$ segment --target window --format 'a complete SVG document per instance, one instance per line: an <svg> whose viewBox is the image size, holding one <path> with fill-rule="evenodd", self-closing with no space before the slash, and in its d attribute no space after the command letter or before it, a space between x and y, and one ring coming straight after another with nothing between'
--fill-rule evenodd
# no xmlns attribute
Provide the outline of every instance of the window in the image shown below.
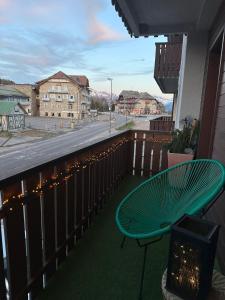
<svg viewBox="0 0 225 300"><path fill-rule="evenodd" d="M73 107L73 105L72 104L68 104L68 109L72 109Z"/></svg>
<svg viewBox="0 0 225 300"><path fill-rule="evenodd" d="M69 101L74 101L74 95L70 95L69 97Z"/></svg>
<svg viewBox="0 0 225 300"><path fill-rule="evenodd" d="M61 117L61 113L58 113L58 117Z"/></svg>
<svg viewBox="0 0 225 300"><path fill-rule="evenodd" d="M48 116L48 112L45 112L45 116Z"/></svg>
<svg viewBox="0 0 225 300"><path fill-rule="evenodd" d="M48 101L49 99L49 98L48 94L44 94L42 99L45 101Z"/></svg>
<svg viewBox="0 0 225 300"><path fill-rule="evenodd" d="M68 95L66 94L64 94L63 97L63 99L68 99Z"/></svg>
<svg viewBox="0 0 225 300"><path fill-rule="evenodd" d="M55 101L62 101L61 95L57 95L57 100Z"/></svg>
<svg viewBox="0 0 225 300"><path fill-rule="evenodd" d="M56 89L55 86L51 86L49 89L49 92L53 92L57 90Z"/></svg>
<svg viewBox="0 0 225 300"><path fill-rule="evenodd" d="M51 116L54 117L54 113L51 113Z"/></svg>
<svg viewBox="0 0 225 300"><path fill-rule="evenodd" d="M55 99L56 98L56 94L50 94L50 97L51 99Z"/></svg>
<svg viewBox="0 0 225 300"><path fill-rule="evenodd" d="M68 90L67 86L63 86L61 87L62 91L63 92L68 92Z"/></svg>

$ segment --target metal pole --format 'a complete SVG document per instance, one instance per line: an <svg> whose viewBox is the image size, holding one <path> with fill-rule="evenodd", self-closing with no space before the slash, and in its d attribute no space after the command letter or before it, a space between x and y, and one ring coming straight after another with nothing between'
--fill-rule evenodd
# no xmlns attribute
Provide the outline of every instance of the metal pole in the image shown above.
<svg viewBox="0 0 225 300"><path fill-rule="evenodd" d="M78 89L77 98L77 125L79 122L79 91Z"/></svg>
<svg viewBox="0 0 225 300"><path fill-rule="evenodd" d="M145 246L144 247L144 251L143 264L142 269L141 280L140 285L139 298L137 299L142 300L143 287L144 279L145 269L146 261L146 257L148 245L147 245Z"/></svg>
<svg viewBox="0 0 225 300"><path fill-rule="evenodd" d="M109 119L110 125L109 132L111 135L111 126L112 128L111 123L111 116L112 102L112 80L114 79L110 78L106 78L109 80L110 80L111 84L111 95L110 99L109 112L110 114Z"/></svg>
<svg viewBox="0 0 225 300"><path fill-rule="evenodd" d="M110 106L110 135L111 133L111 117L112 103L112 77L111 79L111 93Z"/></svg>

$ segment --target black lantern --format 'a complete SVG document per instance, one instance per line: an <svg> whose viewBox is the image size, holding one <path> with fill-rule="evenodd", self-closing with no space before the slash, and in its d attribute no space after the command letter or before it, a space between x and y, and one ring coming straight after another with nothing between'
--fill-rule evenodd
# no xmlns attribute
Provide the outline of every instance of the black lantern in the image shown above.
<svg viewBox="0 0 225 300"><path fill-rule="evenodd" d="M219 226L215 224L199 218L187 215L185 215L172 226L170 245L168 265L166 288L174 294L184 299L192 300L196 299L201 300L206 299L211 285L217 241L219 230Z"/></svg>

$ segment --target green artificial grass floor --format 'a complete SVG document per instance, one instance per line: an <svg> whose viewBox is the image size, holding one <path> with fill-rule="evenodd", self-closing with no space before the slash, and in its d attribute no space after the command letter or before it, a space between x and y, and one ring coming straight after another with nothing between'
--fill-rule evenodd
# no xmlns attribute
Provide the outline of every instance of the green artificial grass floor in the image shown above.
<svg viewBox="0 0 225 300"><path fill-rule="evenodd" d="M135 240L127 240L123 249L120 248L122 237L115 224L114 218L117 205L126 194L144 180L144 179L130 176L123 181L118 190L105 205L102 211L95 218L93 224L85 233L82 239L78 242L65 261L60 266L58 270L49 282L50 283L37 299L41 300L49 299L78 300L138 300L138 295L142 264L143 254L144 249L139 248ZM143 294L143 300L161 300L161 279L163 272L166 267L168 250L168 238L164 237L161 241L149 247L146 265L146 269Z"/></svg>

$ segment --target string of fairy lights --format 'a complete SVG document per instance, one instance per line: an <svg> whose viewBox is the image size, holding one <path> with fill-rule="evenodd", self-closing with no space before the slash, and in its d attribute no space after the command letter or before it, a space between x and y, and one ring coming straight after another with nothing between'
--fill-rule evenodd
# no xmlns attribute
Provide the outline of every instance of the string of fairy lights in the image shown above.
<svg viewBox="0 0 225 300"><path fill-rule="evenodd" d="M200 253L199 253L198 249L193 249L193 245L185 244L177 242L173 244L173 267L171 271L171 275L173 279L173 283L174 285L182 287L182 289L192 290L194 294L198 292L199 287L199 278L200 274L199 263L199 257Z"/></svg>
<svg viewBox="0 0 225 300"><path fill-rule="evenodd" d="M125 138L121 138L113 143L104 150L99 152L92 153L87 154L87 156L82 156L78 161L77 157L72 163L71 160L65 170L57 172L49 179L45 179L38 183L28 194L26 190L25 193L19 193L10 197L3 199L3 206L15 201L20 201L21 205L24 205L24 201L27 196L38 194L39 195L43 194L45 191L53 189L63 183L67 181L72 177L73 177L75 173L79 173L81 170L86 168L102 160L107 158L117 151L118 149L129 141L129 139L124 137ZM8 210L14 210L11 206ZM3 191L3 197L4 195L4 189Z"/></svg>
<svg viewBox="0 0 225 300"><path fill-rule="evenodd" d="M73 173L78 173L82 170L95 163L101 160L106 158L118 150L118 148L129 141L133 141L135 140L151 142L156 143L168 143L169 141L168 137L154 135L147 138L139 136L137 138L133 137L123 137L108 146L105 150L98 152L93 153L75 160L64 170L52 175L50 179L45 179L40 182L42 183L37 184L31 191L23 193L21 192L17 194L4 198L4 188L3 191L3 206L10 203L10 202L19 200L22 206L24 205L24 201L27 196L33 194L40 194L44 193L44 191L53 189L57 186L61 184L65 181L67 181L75 174ZM12 208L9 209L12 210Z"/></svg>

